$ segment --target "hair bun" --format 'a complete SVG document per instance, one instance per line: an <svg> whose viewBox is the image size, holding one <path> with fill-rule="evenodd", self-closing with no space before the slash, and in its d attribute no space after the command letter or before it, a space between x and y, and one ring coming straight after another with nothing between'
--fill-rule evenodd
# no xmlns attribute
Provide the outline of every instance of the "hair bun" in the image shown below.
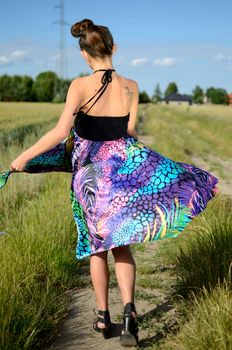
<svg viewBox="0 0 232 350"><path fill-rule="evenodd" d="M79 37L85 37L87 32L92 30L92 29L94 25L93 21L92 21L88 19L85 19L81 21L76 23L71 26L71 33L74 37L78 38Z"/></svg>
<svg viewBox="0 0 232 350"><path fill-rule="evenodd" d="M112 56L114 41L113 43L113 38L111 33L107 27L100 25L95 25L92 20L88 19L84 19L75 23L71 27L71 33L75 38L79 38L79 44L81 51L85 50L91 57L98 57L103 58L107 56Z"/></svg>

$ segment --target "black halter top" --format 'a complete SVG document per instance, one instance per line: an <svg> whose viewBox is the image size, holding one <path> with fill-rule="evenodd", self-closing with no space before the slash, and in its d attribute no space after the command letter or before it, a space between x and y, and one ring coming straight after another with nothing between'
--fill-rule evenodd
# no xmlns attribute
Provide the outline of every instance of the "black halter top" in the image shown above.
<svg viewBox="0 0 232 350"><path fill-rule="evenodd" d="M112 80L112 72L116 70L112 69L99 69L94 72L100 71L104 71L101 81L102 85L95 95L88 100L84 105L80 107L78 111L73 113L73 115L76 115L74 122L74 127L77 134L82 138L97 141L108 140L112 140L120 138L127 135L127 126L129 118L129 113L124 116L97 116L89 115L88 113L90 110L99 99L105 91L108 85ZM97 97L93 104L92 104L85 113L82 109L93 100L97 95Z"/></svg>

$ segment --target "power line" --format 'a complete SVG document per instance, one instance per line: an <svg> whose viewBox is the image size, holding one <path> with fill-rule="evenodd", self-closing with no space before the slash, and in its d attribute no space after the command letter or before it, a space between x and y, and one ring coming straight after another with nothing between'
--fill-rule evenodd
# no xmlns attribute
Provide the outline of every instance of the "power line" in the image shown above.
<svg viewBox="0 0 232 350"><path fill-rule="evenodd" d="M53 23L58 24L60 28L60 32L59 57L59 74L61 79L63 79L65 76L67 72L66 73L65 68L67 68L66 52L65 43L65 32L64 27L68 25L69 26L70 24L64 20L64 0L60 0L60 3L54 7L60 10L60 17L58 21L53 21Z"/></svg>

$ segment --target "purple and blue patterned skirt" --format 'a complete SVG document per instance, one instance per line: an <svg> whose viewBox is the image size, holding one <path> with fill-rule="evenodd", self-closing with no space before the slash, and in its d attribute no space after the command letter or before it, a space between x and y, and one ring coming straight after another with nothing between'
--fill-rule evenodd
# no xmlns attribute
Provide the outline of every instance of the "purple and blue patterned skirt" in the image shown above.
<svg viewBox="0 0 232 350"><path fill-rule="evenodd" d="M72 178L70 195L74 218L76 223L78 236L76 250L77 259L117 247L140 242L149 242L170 237L176 237L194 217L204 210L209 200L215 196L218 190L216 186L218 179L208 172L192 165L175 161L151 149L143 143L129 135L110 141L94 141L82 138L74 131L74 148L71 153L72 171Z"/></svg>
<svg viewBox="0 0 232 350"><path fill-rule="evenodd" d="M110 141L95 141L82 138L72 129L71 136L48 151L32 159L28 162L24 172L31 173L41 173L55 171L67 172L72 173L70 195L74 219L77 227L77 236L76 256L78 260L90 255L117 247L142 242L149 242L170 237L176 237L186 226L191 220L205 209L209 200L213 198L218 191L217 187L218 179L208 172L189 164L175 161L155 151L128 134L120 138ZM0 174L0 188L4 187L9 177L13 173L9 170ZM74 148L71 147L74 139Z"/></svg>

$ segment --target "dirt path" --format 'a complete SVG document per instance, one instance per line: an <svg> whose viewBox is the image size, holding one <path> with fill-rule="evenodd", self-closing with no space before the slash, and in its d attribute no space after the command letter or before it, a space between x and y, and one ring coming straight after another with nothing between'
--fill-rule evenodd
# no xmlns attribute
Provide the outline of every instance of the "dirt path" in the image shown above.
<svg viewBox="0 0 232 350"><path fill-rule="evenodd" d="M111 338L105 340L100 333L95 332L92 328L92 324L96 317L93 311L96 307L95 295L91 286L84 288L69 291L71 301L67 311L67 315L58 328L56 336L53 343L48 349L53 350L80 350L93 349L98 350L121 349L125 348L119 344L119 337L122 327L122 314L123 308L119 291L114 274L114 264L112 254L109 254L109 265L111 273L111 286L109 290L109 301L111 317L113 324ZM168 297L158 285L153 290L147 289L144 285L147 272L151 275L148 271L142 271L146 265L145 261L155 253L158 242L150 244L146 244L143 251L134 252L135 258L138 269L137 275L136 304L140 329L139 349L148 349L152 342L163 337L162 328L171 328L175 321L175 309ZM155 280L159 283L158 278L153 274Z"/></svg>

